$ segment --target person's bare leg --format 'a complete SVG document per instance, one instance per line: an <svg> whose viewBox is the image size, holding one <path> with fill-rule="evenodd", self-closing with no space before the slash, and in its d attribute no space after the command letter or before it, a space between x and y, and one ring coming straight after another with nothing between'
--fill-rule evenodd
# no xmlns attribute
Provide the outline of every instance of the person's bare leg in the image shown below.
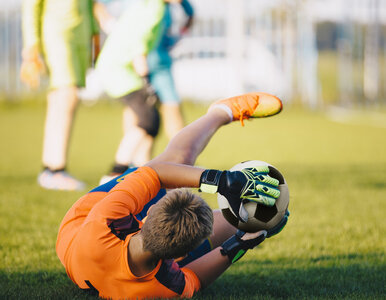
<svg viewBox="0 0 386 300"><path fill-rule="evenodd" d="M146 139L147 134L145 130L137 126L138 119L136 115L130 107L126 106L123 112L123 130L124 134L122 138L119 146L116 153L115 158L115 163L122 165L127 165L133 162L135 152L143 139Z"/></svg>
<svg viewBox="0 0 386 300"><path fill-rule="evenodd" d="M188 125L181 130L169 143L165 151L151 161L156 163L163 162L167 162L180 164L193 165L198 156L206 146L216 131L222 126L230 122L231 121L229 115L223 110L219 108L210 109L207 114Z"/></svg>
<svg viewBox="0 0 386 300"><path fill-rule="evenodd" d="M184 122L181 111L180 105L177 103L164 103L166 104L161 104L160 109L161 114L166 134L169 139L169 140L175 136L184 126Z"/></svg>
<svg viewBox="0 0 386 300"><path fill-rule="evenodd" d="M147 134L143 137L139 143L138 147L136 148L132 162L135 166L142 166L148 162L150 161L151 157L154 140L154 138Z"/></svg>
<svg viewBox="0 0 386 300"><path fill-rule="evenodd" d="M260 118L274 115L279 113L282 109L282 103L280 99L269 94L263 93L249 93L243 95L219 100L212 104L207 114L184 128L171 140L167 148L162 154L152 161L156 163L173 163L178 164L193 165L197 157L205 147L214 134L221 126L234 120L238 120L242 121L249 118Z"/></svg>
<svg viewBox="0 0 386 300"><path fill-rule="evenodd" d="M47 111L44 132L43 152L42 159L45 166L53 170L65 168L67 161L67 156L71 131L76 108L78 103L77 92L77 87L63 87L49 92L48 96Z"/></svg>
<svg viewBox="0 0 386 300"><path fill-rule="evenodd" d="M234 120L242 120L250 118L260 118L274 115L280 112L282 108L282 104L280 99L271 95L262 93L251 93L220 100L212 104L206 115L200 118L184 128L172 139L164 152L156 158L149 162L147 165L153 168L157 173L161 181L161 186L168 188L173 188L186 186L197 187L199 182L197 178L200 178L204 169L190 166L194 164L197 157L206 146L216 131L222 126Z"/></svg>

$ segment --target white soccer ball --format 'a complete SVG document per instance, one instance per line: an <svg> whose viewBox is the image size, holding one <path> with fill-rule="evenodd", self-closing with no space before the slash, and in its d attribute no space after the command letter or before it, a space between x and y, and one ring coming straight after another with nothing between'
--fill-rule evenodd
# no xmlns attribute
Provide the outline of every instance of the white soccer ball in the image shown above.
<svg viewBox="0 0 386 300"><path fill-rule="evenodd" d="M224 217L229 223L241 230L248 232L256 232L262 230L268 230L274 228L283 218L289 206L289 189L283 175L273 166L263 161L252 160L240 163L231 168L230 171L238 171L247 168L262 166L268 166L270 171L269 171L268 175L279 180L279 184L280 196L276 201L274 206L270 207L250 201L250 202L243 204L248 213L248 221L244 223L238 220L231 208L226 198L218 193L218 203Z"/></svg>

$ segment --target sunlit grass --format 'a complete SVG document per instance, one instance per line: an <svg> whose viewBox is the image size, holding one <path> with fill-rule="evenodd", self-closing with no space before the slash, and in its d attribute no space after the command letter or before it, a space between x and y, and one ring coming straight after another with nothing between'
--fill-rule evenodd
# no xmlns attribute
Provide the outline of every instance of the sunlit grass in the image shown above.
<svg viewBox="0 0 386 300"><path fill-rule="evenodd" d="M268 161L280 169L285 176L290 187L291 199L290 207L291 215L288 225L280 235L264 242L258 249L251 251L211 286L196 296L197 299L275 299L280 298L303 299L383 299L386 295L385 284L386 270L385 253L386 219L386 129L363 123L338 123L319 113L295 109L285 109L282 114L272 118L247 122L243 129L237 122L221 129L197 161L198 165L214 168L226 169L241 161L252 159ZM0 104L0 298L17 299L84 299L90 297L78 289L67 277L55 253L56 234L60 222L66 211L82 193L46 191L36 186L36 176L41 166L40 160L45 106L28 102L21 104ZM117 103L103 102L91 107L81 106L77 116L69 162L69 170L92 188L109 168L121 134L121 107ZM205 112L206 107L185 102L184 109L187 120L191 121ZM160 153L167 142L162 131L153 152ZM216 207L216 197L207 197L211 207Z"/></svg>

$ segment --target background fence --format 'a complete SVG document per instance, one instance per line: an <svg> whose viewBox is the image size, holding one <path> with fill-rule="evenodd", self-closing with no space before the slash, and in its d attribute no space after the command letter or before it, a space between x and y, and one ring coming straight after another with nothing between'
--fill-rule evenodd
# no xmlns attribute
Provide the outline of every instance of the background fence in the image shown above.
<svg viewBox="0 0 386 300"><path fill-rule="evenodd" d="M326 103L332 103L348 106L359 105L364 106L385 104L386 94L385 82L386 58L386 0L223 0L191 0L196 12L194 27L190 34L179 42L172 52L176 60L173 67L177 88L182 97L207 100L253 90L261 90L273 93L289 101L297 99L312 107L317 107ZM20 1L0 0L0 96L5 99L12 99L28 92L20 83L18 72L20 65L21 41L20 18ZM181 19L181 12L177 6L173 12L178 24Z"/></svg>

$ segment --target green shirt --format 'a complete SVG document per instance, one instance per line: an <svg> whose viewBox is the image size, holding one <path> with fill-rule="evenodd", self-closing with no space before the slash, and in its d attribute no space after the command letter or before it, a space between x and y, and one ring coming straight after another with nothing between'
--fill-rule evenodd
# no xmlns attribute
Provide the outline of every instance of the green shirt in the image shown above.
<svg viewBox="0 0 386 300"><path fill-rule="evenodd" d="M160 36L162 23L161 22L164 14L165 6L164 0L137 0L130 4L125 10L119 18L103 47L99 56L96 67L102 76L105 90L111 96L117 98L126 95L143 87L143 81L136 73L133 67L132 62L134 57L142 54L146 55L154 48Z"/></svg>
<svg viewBox="0 0 386 300"><path fill-rule="evenodd" d="M91 35L97 32L97 25L92 12L93 0L23 0L22 11L22 26L24 47L29 47L35 45L41 47L42 43L49 42L50 37L57 37L58 35L66 39L70 42L80 43L90 43Z"/></svg>

